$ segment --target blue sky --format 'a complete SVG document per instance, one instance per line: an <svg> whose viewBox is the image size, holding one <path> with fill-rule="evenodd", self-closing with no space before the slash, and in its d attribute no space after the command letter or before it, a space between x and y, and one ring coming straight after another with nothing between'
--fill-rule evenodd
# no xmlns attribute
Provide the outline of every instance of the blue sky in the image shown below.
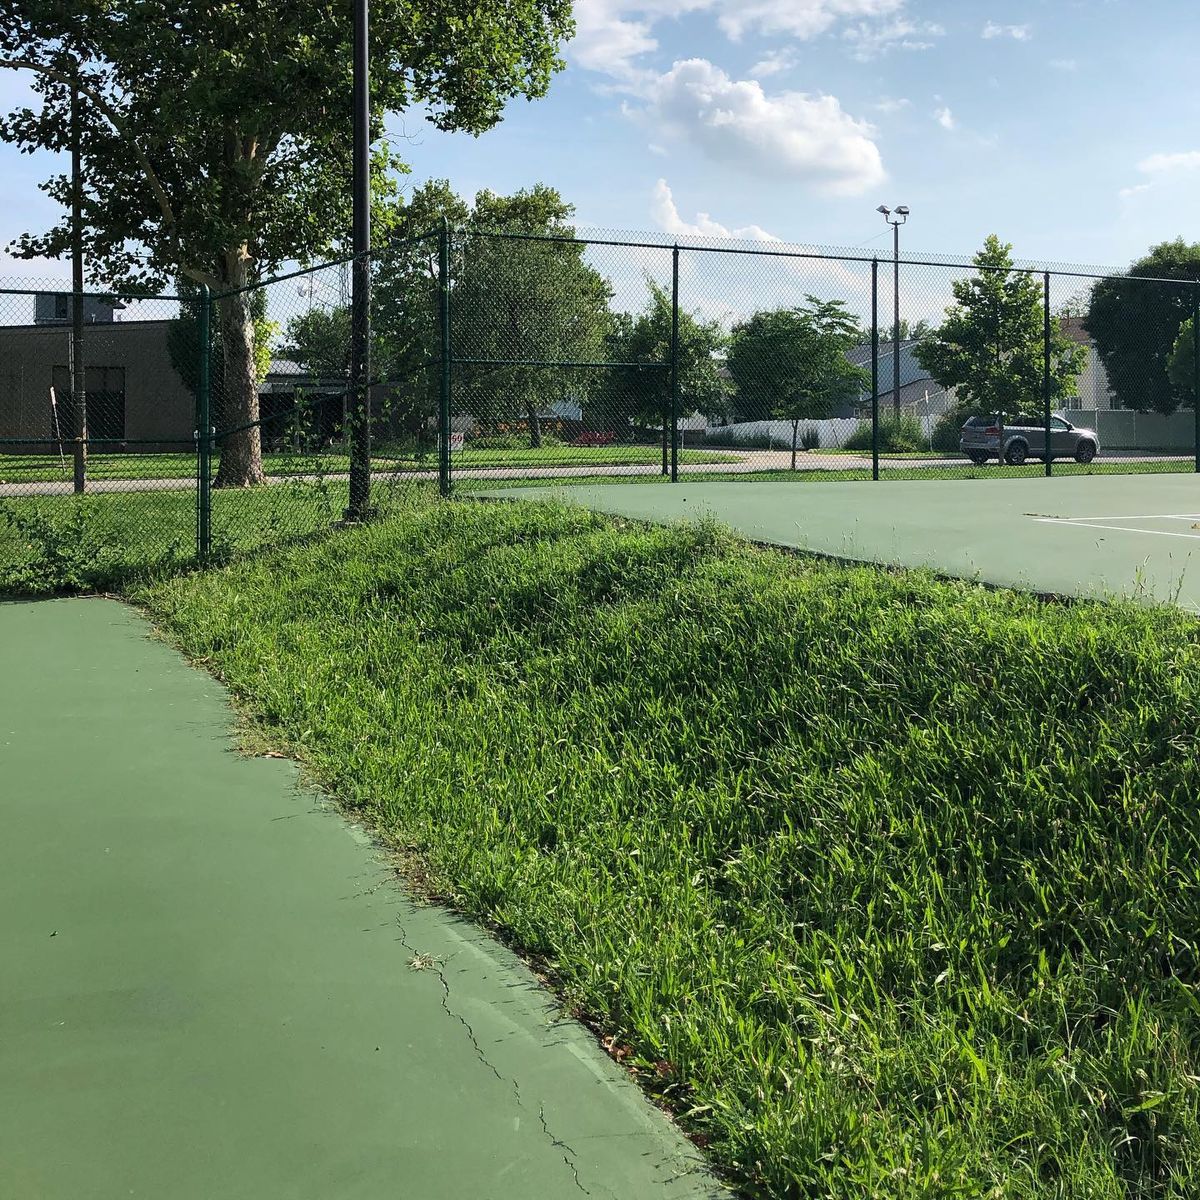
<svg viewBox="0 0 1200 1200"><path fill-rule="evenodd" d="M1153 242L1180 235L1200 241L1195 202L1200 173L1200 11L1186 0L705 0L577 0L578 37L565 49L568 66L542 101L514 103L502 125L480 138L441 134L412 113L388 122L413 170L409 182L444 176L463 194L484 187L506 192L539 180L557 186L577 207L580 225L613 229L776 237L799 243L891 249L876 205L908 203L914 211L905 234L905 249L969 254L992 231L1013 242L1020 258L1124 267ZM2 146L0 158L7 200L0 218L0 242L45 223L54 214L35 186L51 166ZM12 75L0 79L0 105L21 99L25 85Z"/></svg>
<svg viewBox="0 0 1200 1200"><path fill-rule="evenodd" d="M1200 173L1200 9L1185 0L962 0L579 0L579 35L566 51L569 64L544 101L514 106L503 125L480 139L441 134L409 119L413 177L446 176L465 193L480 187L509 190L539 179L556 185L576 204L583 224L623 229L760 231L803 244L889 246L877 204L912 206L905 247L953 253L973 251L991 231L1012 242L1021 258L1124 266L1155 241L1180 235L1200 240L1195 201Z"/></svg>

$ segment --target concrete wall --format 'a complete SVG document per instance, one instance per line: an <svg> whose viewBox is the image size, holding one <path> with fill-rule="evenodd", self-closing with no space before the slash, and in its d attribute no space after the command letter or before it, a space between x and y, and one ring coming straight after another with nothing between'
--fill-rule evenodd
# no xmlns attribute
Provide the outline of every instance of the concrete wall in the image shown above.
<svg viewBox="0 0 1200 1200"><path fill-rule="evenodd" d="M124 437L130 439L191 444L195 425L194 399L171 363L166 341L167 320L88 325L84 331L83 353L86 367L124 371ZM50 438L55 435L48 391L55 381L55 368L59 368L58 379L69 378L69 328L21 326L0 328L0 438ZM37 450L37 446L9 449Z"/></svg>

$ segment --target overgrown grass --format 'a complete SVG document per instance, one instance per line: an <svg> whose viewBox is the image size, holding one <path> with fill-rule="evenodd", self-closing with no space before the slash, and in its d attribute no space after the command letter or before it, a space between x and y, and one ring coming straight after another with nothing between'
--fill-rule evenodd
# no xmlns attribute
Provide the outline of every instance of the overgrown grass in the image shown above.
<svg viewBox="0 0 1200 1200"><path fill-rule="evenodd" d="M418 503L385 522L143 589L139 598L188 653L224 678L270 733L395 845L424 858L435 886L545 962L571 1006L591 1017L742 1189L761 1197L1166 1200L1196 1196L1200 1145L1200 818L1200 626L1178 611L1054 603L925 576L818 562L750 548L709 527L645 528L558 505Z"/></svg>
<svg viewBox="0 0 1200 1200"><path fill-rule="evenodd" d="M110 591L195 566L197 501L194 489L45 497L0 497L0 595L43 595L66 591ZM212 560L219 563L242 553L327 532L342 519L348 500L348 484L338 481L287 481L256 489L213 491L211 522ZM372 489L373 502L383 514L433 492L436 485L399 478L377 477Z"/></svg>

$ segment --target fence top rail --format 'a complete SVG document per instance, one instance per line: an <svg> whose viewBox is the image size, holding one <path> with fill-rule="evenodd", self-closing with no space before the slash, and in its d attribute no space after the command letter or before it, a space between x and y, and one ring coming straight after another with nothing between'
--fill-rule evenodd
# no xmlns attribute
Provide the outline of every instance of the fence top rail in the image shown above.
<svg viewBox="0 0 1200 1200"><path fill-rule="evenodd" d="M578 230L569 234L537 233L515 230L456 227L452 232L461 237L649 249L667 252L675 250L754 257L774 257L864 263L892 263L893 255L865 254L858 250L832 247L804 247L784 242L758 241L752 244L734 239L699 238L693 235L663 235L660 240L647 240L655 235L632 234L626 239L605 231L600 237ZM1133 275L1112 267L1087 267L1076 264L1033 262L1029 260L1016 260L1011 268L981 266L965 256L902 254L899 259L901 265L985 272L1007 271L1020 274L1057 276L1096 280L1135 280L1189 288L1200 287L1200 281L1144 275Z"/></svg>
<svg viewBox="0 0 1200 1200"><path fill-rule="evenodd" d="M85 290L77 293L73 291L69 282L47 280L45 286L37 287L0 287L0 295L24 296L53 295L79 296L85 299L144 302L155 301L168 301L186 303L199 299L197 297L183 297L172 293L140 292L113 289L101 290Z"/></svg>

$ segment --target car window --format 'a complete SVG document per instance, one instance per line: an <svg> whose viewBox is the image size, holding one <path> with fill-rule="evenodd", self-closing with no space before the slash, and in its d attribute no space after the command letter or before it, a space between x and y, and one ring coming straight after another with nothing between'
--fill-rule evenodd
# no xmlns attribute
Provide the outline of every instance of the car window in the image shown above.
<svg viewBox="0 0 1200 1200"><path fill-rule="evenodd" d="M1055 417L1051 417L1051 429L1057 431L1067 431L1072 428L1066 421L1061 418Z"/></svg>

